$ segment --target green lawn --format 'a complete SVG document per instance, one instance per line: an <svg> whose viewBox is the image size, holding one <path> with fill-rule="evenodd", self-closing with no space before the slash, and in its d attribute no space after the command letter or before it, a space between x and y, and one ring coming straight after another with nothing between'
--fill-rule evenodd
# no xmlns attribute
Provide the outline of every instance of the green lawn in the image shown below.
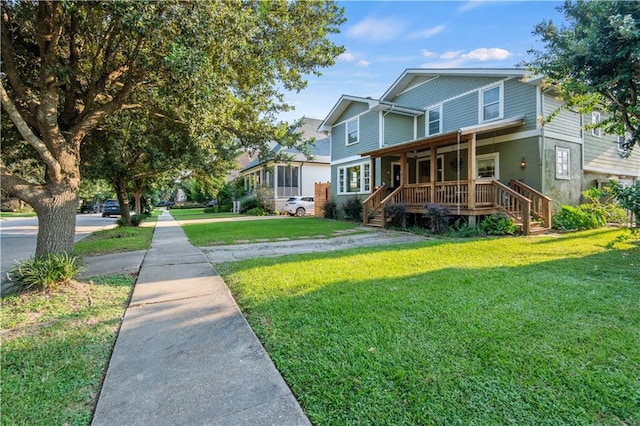
<svg viewBox="0 0 640 426"><path fill-rule="evenodd" d="M0 212L0 218L22 217L35 217L37 213L33 212Z"/></svg>
<svg viewBox="0 0 640 426"><path fill-rule="evenodd" d="M232 290L240 306L314 425L354 424L508 424L527 425L640 424L640 245L619 242L613 250L606 247L621 231L608 229L556 236L465 240L436 240L406 245L233 262L216 266Z"/></svg>
<svg viewBox="0 0 640 426"><path fill-rule="evenodd" d="M199 208L195 209L173 209L169 210L171 215L177 220L187 220L210 219L222 218L235 217L239 217L243 216L235 213L205 213L203 208Z"/></svg>
<svg viewBox="0 0 640 426"><path fill-rule="evenodd" d="M2 358L0 364L2 371L1 425L86 425L90 423L103 375L106 371L111 353L135 277L122 275L105 278L95 278L93 282L69 284L53 292L33 292L2 297Z"/></svg>
<svg viewBox="0 0 640 426"><path fill-rule="evenodd" d="M120 227L98 231L75 243L74 250L79 256L92 256L119 252L141 250L146 250L150 248L154 227L140 226L142 227ZM147 220L156 221L157 217L153 217Z"/></svg>
<svg viewBox="0 0 640 426"><path fill-rule="evenodd" d="M273 241L284 238L295 239L303 238L336 236L340 232L348 230L359 232L355 229L361 224L339 221L335 221L312 217L304 217L302 218L289 218L262 220L255 220L220 222L195 224L184 224L183 228L190 242L196 246L231 244L240 242Z"/></svg>

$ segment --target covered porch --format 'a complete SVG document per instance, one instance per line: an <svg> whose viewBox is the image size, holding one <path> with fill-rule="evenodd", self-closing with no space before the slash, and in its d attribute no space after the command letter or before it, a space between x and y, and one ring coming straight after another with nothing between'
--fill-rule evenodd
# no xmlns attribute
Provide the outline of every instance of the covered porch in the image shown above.
<svg viewBox="0 0 640 426"><path fill-rule="evenodd" d="M395 203L405 203L409 213L421 214L426 211L425 204L434 203L448 207L452 215L468 217L471 224L476 224L476 217L502 212L512 217L525 235L546 230L551 227L550 199L517 179L510 179L507 186L497 179L498 160L490 156L477 154L477 143L478 135L524 124L523 117L485 125L459 129L458 131L382 148L360 154L371 159L371 177L380 176L380 183L363 202L363 221L365 225L383 227L386 223L384 206Z"/></svg>

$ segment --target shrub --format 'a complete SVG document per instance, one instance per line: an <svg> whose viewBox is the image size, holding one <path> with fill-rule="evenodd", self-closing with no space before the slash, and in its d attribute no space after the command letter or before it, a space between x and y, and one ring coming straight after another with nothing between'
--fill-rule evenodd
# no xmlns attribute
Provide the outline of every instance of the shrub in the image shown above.
<svg viewBox="0 0 640 426"><path fill-rule="evenodd" d="M640 181L637 181L632 185L624 187L620 182L613 181L609 184L609 188L612 194L622 207L630 211L635 218L635 226L640 228Z"/></svg>
<svg viewBox="0 0 640 426"><path fill-rule="evenodd" d="M606 226L606 219L604 214L599 211L585 210L580 207L581 206L575 207L565 205L561 207L561 212L552 217L552 224L553 228L566 231L569 230L579 230L594 229Z"/></svg>
<svg viewBox="0 0 640 426"><path fill-rule="evenodd" d="M263 208L261 207L254 207L254 208L247 210L244 214L256 216L265 216L269 213Z"/></svg>
<svg viewBox="0 0 640 426"><path fill-rule="evenodd" d="M427 219L429 223L431 231L436 234L441 234L447 231L448 227L449 219L449 211L447 207L439 204L431 203L427 203L425 206L426 211L423 215L423 218Z"/></svg>
<svg viewBox="0 0 640 426"><path fill-rule="evenodd" d="M204 213L218 213L219 209L219 206L215 205L217 206L208 207L204 209Z"/></svg>
<svg viewBox="0 0 640 426"><path fill-rule="evenodd" d="M130 225L136 227L138 226L146 219L146 215L142 214L135 214L130 217Z"/></svg>
<svg viewBox="0 0 640 426"><path fill-rule="evenodd" d="M247 211L260 207L258 199L254 196L250 196L241 200L240 205L240 210L239 208L240 213L245 214Z"/></svg>
<svg viewBox="0 0 640 426"><path fill-rule="evenodd" d="M344 202L342 208L345 214L345 218L354 221L358 222L362 221L362 212L363 208L360 200L357 196L353 196Z"/></svg>
<svg viewBox="0 0 640 426"><path fill-rule="evenodd" d="M122 216L118 218L116 222L117 226L121 227L125 227L130 226L130 223Z"/></svg>
<svg viewBox="0 0 640 426"><path fill-rule="evenodd" d="M454 238L470 238L483 236L484 232L480 228L479 226L472 226L466 221L462 219L458 219L454 224L452 228L449 232L450 236Z"/></svg>
<svg viewBox="0 0 640 426"><path fill-rule="evenodd" d="M479 225L479 229L487 235L512 235L518 230L518 226L514 223L513 219L504 213L497 213L486 217Z"/></svg>
<svg viewBox="0 0 640 426"><path fill-rule="evenodd" d="M391 203L384 206L384 214L388 221L392 224L399 227L406 228L407 224L407 215L408 217L407 209L407 205L404 203Z"/></svg>
<svg viewBox="0 0 640 426"><path fill-rule="evenodd" d="M324 217L328 219L334 219L334 220L338 218L338 208L337 204L334 199L331 199L326 201L323 207L324 211Z"/></svg>
<svg viewBox="0 0 640 426"><path fill-rule="evenodd" d="M46 290L54 287L55 285L67 282L73 278L81 269L77 257L66 253L52 253L40 258L31 259L20 263L12 270L11 276L15 278L18 287L23 290L32 289L39 289Z"/></svg>

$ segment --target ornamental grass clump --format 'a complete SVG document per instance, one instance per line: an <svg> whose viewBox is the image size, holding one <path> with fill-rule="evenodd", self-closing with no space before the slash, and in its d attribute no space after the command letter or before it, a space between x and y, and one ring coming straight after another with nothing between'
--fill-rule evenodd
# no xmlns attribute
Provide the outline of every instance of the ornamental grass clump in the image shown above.
<svg viewBox="0 0 640 426"><path fill-rule="evenodd" d="M45 256L21 262L13 269L11 275L16 280L18 288L22 290L36 289L41 290L48 290L55 287L56 285L68 282L79 272L81 268L77 257L67 253L52 253Z"/></svg>

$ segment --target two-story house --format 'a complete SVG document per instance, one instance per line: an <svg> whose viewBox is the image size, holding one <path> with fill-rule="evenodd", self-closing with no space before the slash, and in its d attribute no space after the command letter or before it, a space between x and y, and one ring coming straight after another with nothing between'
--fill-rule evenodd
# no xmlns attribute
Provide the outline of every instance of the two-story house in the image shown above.
<svg viewBox="0 0 640 426"><path fill-rule="evenodd" d="M286 200L292 196L304 195L313 196L316 182L328 182L330 178L330 139L323 133L316 130L321 123L320 119L305 118L301 127L295 131L302 134L303 139L315 141L309 147L309 155L295 148L290 148L274 143L271 148L271 155L267 158L280 158L276 160L255 158L241 169L240 176L243 180L245 189L252 193L259 186L270 189L273 196L268 201L275 210L283 211Z"/></svg>
<svg viewBox="0 0 640 426"><path fill-rule="evenodd" d="M553 120L543 125L543 119L561 105L551 89L543 87L542 78L531 78L523 69L407 69L379 99L343 95L318 128L330 135L332 193L338 202L355 195L363 200L363 219L366 224L381 226L385 223L384 206L390 203L406 203L409 213L422 214L427 202L447 205L452 215L466 216L474 224L477 217L504 211L515 218L526 234L532 233L534 224L545 230L551 226L551 214L564 204L578 205L583 190L611 179L632 181L640 177L640 153L634 152L630 158L623 159L619 153L618 137L584 129L593 118L569 111L563 111Z"/></svg>

